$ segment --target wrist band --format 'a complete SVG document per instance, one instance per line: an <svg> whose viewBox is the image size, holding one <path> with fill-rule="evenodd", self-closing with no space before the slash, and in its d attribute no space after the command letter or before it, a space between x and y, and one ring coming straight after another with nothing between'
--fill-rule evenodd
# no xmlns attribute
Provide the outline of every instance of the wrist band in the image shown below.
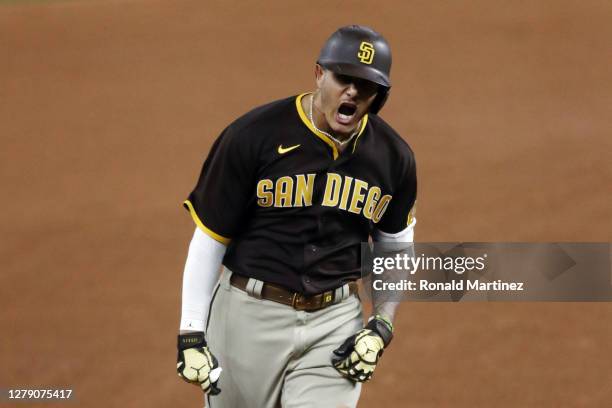
<svg viewBox="0 0 612 408"><path fill-rule="evenodd" d="M178 335L178 342L177 346L179 350L183 350L191 348L198 348L206 346L206 342L204 338L204 332L194 332L196 333L191 333L180 335Z"/></svg>
<svg viewBox="0 0 612 408"><path fill-rule="evenodd" d="M393 326L385 319L378 315L371 318L365 328L371 330L375 332L382 338L385 348L389 345L393 337Z"/></svg>

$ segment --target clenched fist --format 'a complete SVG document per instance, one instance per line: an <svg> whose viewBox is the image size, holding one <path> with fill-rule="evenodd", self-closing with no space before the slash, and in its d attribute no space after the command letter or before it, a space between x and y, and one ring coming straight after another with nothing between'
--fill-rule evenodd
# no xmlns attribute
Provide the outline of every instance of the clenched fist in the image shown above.
<svg viewBox="0 0 612 408"><path fill-rule="evenodd" d="M337 370L344 376L356 382L365 382L371 379L379 359L382 355L385 347L389 344L392 338L392 327L390 323L379 317L374 317L366 326L366 327L347 339L338 349L334 350L332 358L332 363Z"/></svg>
<svg viewBox="0 0 612 408"><path fill-rule="evenodd" d="M200 385L205 394L218 395L221 391L217 386L217 381L221 371L217 360L208 348L202 332L178 335L178 346L177 369L178 375L187 382Z"/></svg>

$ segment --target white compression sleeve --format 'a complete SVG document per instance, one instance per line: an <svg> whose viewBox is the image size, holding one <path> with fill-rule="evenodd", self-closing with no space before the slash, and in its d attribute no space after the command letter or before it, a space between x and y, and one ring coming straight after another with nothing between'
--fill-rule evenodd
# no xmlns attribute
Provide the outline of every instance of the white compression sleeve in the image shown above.
<svg viewBox="0 0 612 408"><path fill-rule="evenodd" d="M410 256L414 257L414 248L413 244L414 234L414 229L416 222L416 218L413 218L411 223L403 230L395 234L383 232L379 230L375 230L372 237L373 241L385 243L385 250L390 251L389 254L396 254L398 251L406 253ZM373 314L379 314L385 317L392 323L399 303L396 301L388 301L383 298L378 297L374 290L372 294ZM397 280L402 277L401 275L394 278Z"/></svg>
<svg viewBox="0 0 612 408"><path fill-rule="evenodd" d="M400 244L398 243L412 243L414 238L414 229L416 222L416 218L413 218L411 223L403 230L397 233L393 234L387 233L379 230L375 230L372 238L375 241Z"/></svg>
<svg viewBox="0 0 612 408"><path fill-rule="evenodd" d="M199 331L204 331L209 311L210 303L215 285L218 279L218 274L222 260L226 250L226 246L213 239L196 227L190 245L183 276L182 299L182 313L180 325L180 330Z"/></svg>

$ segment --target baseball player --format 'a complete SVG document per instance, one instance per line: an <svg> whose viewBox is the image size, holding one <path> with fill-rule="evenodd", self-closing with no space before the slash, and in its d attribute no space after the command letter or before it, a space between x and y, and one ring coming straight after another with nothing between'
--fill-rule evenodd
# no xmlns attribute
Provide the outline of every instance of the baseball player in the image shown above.
<svg viewBox="0 0 612 408"><path fill-rule="evenodd" d="M340 28L325 42L315 66L316 90L260 106L230 124L215 141L203 166L197 185L184 204L197 226L191 242L184 271L177 369L180 377L204 389L209 407L356 407L362 383L370 379L384 349L391 343L395 303L374 302L374 310L365 327L356 282L360 277L360 243L369 241L412 242L415 219L410 214L416 198L415 158L409 146L378 114L390 91L391 51L386 39L370 28L354 25Z"/></svg>

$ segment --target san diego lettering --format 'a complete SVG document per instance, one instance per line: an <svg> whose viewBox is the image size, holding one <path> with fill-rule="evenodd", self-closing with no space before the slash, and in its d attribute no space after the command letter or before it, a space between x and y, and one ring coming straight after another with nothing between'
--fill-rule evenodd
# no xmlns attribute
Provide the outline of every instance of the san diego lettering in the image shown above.
<svg viewBox="0 0 612 408"><path fill-rule="evenodd" d="M371 186L365 181L355 178L334 173L327 173L327 178L321 206L335 207L358 215L362 215L375 223L379 222L392 199L392 195L383 195L380 186ZM274 181L270 179L262 179L257 184L257 204L262 207L275 207L279 208L312 206L314 185L316 174L298 174L300 175L280 177Z"/></svg>

